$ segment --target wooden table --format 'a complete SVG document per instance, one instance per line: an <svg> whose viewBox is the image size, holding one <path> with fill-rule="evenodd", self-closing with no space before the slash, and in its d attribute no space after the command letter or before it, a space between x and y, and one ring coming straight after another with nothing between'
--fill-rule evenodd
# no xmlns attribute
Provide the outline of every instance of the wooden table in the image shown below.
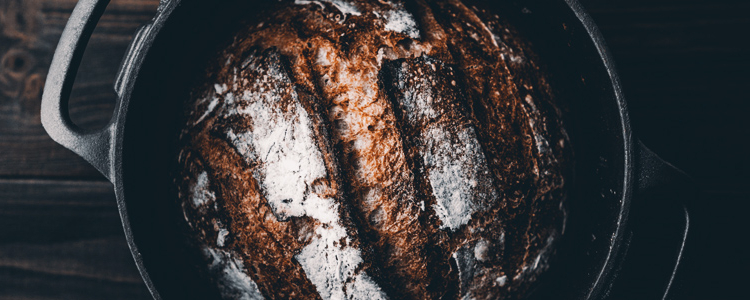
<svg viewBox="0 0 750 300"><path fill-rule="evenodd" d="M736 262L746 251L734 240L745 240L740 234L750 195L747 190L750 164L746 139L750 136L747 109L748 97L745 89L750 81L748 39L750 26L750 3L742 0L585 0L584 4L602 29L620 71L636 134L657 153L692 175L705 191L690 205L693 210L693 227L681 272L686 279L677 283L675 295L681 298L722 298L742 286L743 278L732 271L746 268ZM83 160L50 140L41 127L39 117L41 92L48 67L59 36L76 0L0 0L0 299L150 299L149 295L138 274L126 245L110 184ZM79 72L70 104L72 119L83 128L98 128L107 122L114 106L113 78L133 31L153 15L159 0L113 0L95 32Z"/></svg>

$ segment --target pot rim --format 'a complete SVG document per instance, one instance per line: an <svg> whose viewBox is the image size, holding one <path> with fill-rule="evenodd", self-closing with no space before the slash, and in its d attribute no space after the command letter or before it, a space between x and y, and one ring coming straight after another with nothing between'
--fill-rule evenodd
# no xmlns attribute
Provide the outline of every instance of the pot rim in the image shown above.
<svg viewBox="0 0 750 300"><path fill-rule="evenodd" d="M126 204L122 158L125 122L131 95L140 69L151 46L169 17L182 0L161 0L156 14L152 20L139 28L122 61L115 85L118 96L117 107L112 117L114 127L113 142L110 154L112 181L116 196L118 208L127 242L139 272L152 296L156 300L162 299L151 279L134 239ZM624 159L623 178L618 217L614 231L611 235L607 254L596 277L589 286L586 295L583 299L593 299L608 287L608 280L614 269L623 242L630 205L634 189L633 152L634 146L627 106L622 91L621 83L609 50L600 31L578 0L563 0L586 31L607 71L619 112L620 127L622 136Z"/></svg>

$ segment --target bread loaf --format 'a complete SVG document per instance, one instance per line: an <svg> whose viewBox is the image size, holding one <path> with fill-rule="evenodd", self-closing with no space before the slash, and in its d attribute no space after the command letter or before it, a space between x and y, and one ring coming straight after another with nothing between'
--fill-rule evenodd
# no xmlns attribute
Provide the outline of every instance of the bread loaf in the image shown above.
<svg viewBox="0 0 750 300"><path fill-rule="evenodd" d="M572 156L553 92L531 47L503 19L455 0L428 1L300 0L263 3L261 17L250 21L218 55L207 71L205 82L185 104L185 125L181 134L175 181L186 221L206 260L204 268L218 285L224 299L517 299L525 296L548 266L565 228L565 177Z"/></svg>

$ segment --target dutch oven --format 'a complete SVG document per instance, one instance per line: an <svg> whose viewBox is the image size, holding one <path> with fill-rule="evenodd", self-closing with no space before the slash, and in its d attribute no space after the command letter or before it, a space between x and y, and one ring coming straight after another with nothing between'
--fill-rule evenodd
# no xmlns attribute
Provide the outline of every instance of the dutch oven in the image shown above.
<svg viewBox="0 0 750 300"><path fill-rule="evenodd" d="M567 229L551 270L542 279L532 298L595 299L630 297L661 299L667 297L687 237L688 215L681 202L680 185L688 182L682 173L660 159L633 137L621 85L610 54L596 26L576 0L464 1L505 17L530 41L547 66L552 84L567 110L564 120L576 154L574 182L570 195ZM152 21L139 28L124 57L115 84L116 108L110 121L104 128L91 131L82 129L73 124L67 111L67 104L78 67L89 39L109 0L80 0L64 30L52 62L43 94L41 118L45 129L54 140L84 158L113 183L125 235L136 264L154 299L210 299L218 297L215 288L199 274L195 265L199 258L186 240L171 174L173 144L184 99L188 99L191 86L220 42L226 40L243 18L243 11L252 10L254 1L216 1L162 0Z"/></svg>

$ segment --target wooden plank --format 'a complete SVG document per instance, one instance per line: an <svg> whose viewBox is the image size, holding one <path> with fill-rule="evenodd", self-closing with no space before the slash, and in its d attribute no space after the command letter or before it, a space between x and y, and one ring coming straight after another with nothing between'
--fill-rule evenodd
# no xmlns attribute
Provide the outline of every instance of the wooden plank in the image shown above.
<svg viewBox="0 0 750 300"><path fill-rule="evenodd" d="M41 93L47 70L60 35L72 9L77 1L31 0L0 0L0 150L0 177L31 176L81 178L103 178L95 170L79 157L53 142L46 134L41 126L39 114ZM155 13L158 0L113 0L95 30L77 77L70 102L71 116L74 122L85 128L96 128L106 124L114 107L113 81L123 55L133 33L138 26L148 21Z"/></svg>
<svg viewBox="0 0 750 300"><path fill-rule="evenodd" d="M0 227L5 229L0 231L0 299L149 299L148 292L137 271L124 236L117 209L111 184L106 182L47 180L0 180Z"/></svg>
<svg viewBox="0 0 750 300"><path fill-rule="evenodd" d="M6 244L19 242L40 243L51 243L92 238L101 238L121 234L122 230L120 223L113 190L111 183L105 182L39 180L0 180L0 228L11 228L15 230L0 230L0 243Z"/></svg>
<svg viewBox="0 0 750 300"><path fill-rule="evenodd" d="M0 300L45 300L74 299L89 300L111 299L134 300L141 299L146 300L151 298L142 282L138 284L106 281L77 277L63 277L55 275L18 270L7 272L0 269Z"/></svg>

